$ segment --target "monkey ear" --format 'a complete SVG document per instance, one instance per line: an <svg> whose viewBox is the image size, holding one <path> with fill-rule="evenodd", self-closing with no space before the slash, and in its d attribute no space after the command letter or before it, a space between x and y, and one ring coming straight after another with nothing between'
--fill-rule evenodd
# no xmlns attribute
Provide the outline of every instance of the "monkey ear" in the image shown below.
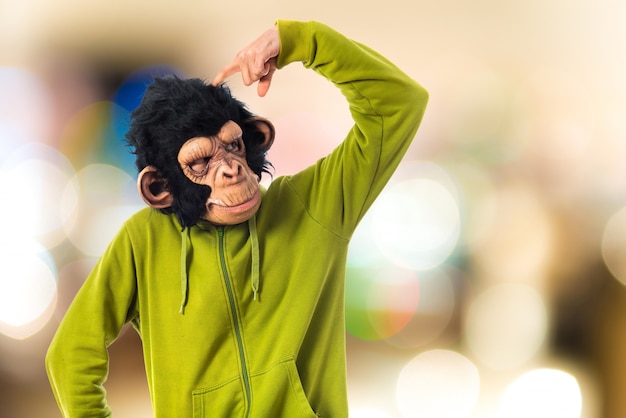
<svg viewBox="0 0 626 418"><path fill-rule="evenodd" d="M137 185L139 193L146 204L155 209L164 209L173 205L173 197L168 188L167 181L155 167L151 166L147 166L139 173Z"/></svg>
<svg viewBox="0 0 626 418"><path fill-rule="evenodd" d="M255 126L256 130L263 135L264 139L260 144L261 148L266 151L269 150L273 143L275 135L275 129L272 123L268 120L262 117L255 116L245 121Z"/></svg>

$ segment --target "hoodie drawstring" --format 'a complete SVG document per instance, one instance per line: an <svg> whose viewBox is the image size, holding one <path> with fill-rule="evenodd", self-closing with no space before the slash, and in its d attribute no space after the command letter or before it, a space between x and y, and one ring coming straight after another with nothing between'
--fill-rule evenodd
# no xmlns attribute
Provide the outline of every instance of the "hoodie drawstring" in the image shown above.
<svg viewBox="0 0 626 418"><path fill-rule="evenodd" d="M248 221L248 226L250 234L251 244L251 285L253 293L253 300L258 300L258 296L260 283L260 260L258 235L256 223L256 217L254 214ZM188 299L188 281L187 262L188 256L187 252L190 229L185 227L181 232L181 237L182 241L181 248L181 286L182 298L179 313L184 314L185 309Z"/></svg>
<svg viewBox="0 0 626 418"><path fill-rule="evenodd" d="M187 303L188 297L188 284L187 261L187 242L189 238L189 228L184 228L181 233L182 242L181 249L181 281L182 299L180 308L179 313L184 314L185 307Z"/></svg>
<svg viewBox="0 0 626 418"><path fill-rule="evenodd" d="M253 299L256 300L258 295L259 287L260 276L259 272L260 262L259 249L258 236L256 224L256 215L253 215L248 221L248 223L251 241L251 256L252 260L251 273L251 284L253 292Z"/></svg>

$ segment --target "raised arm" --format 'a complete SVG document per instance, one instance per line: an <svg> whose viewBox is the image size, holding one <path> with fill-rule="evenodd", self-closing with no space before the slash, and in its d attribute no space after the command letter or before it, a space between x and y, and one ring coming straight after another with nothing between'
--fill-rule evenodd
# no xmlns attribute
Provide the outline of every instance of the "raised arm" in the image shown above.
<svg viewBox="0 0 626 418"><path fill-rule="evenodd" d="M289 179L288 183L300 197L310 214L326 226L348 237L396 169L414 137L423 116L428 98L427 92L391 62L370 48L352 40L323 24L316 22L302 22L279 20L276 25L239 52L235 58L215 79L214 84L239 71L247 86L259 80L258 93L263 96L267 91L275 71L293 62L299 62L321 75L338 87L347 100L355 124L342 143L328 156L309 168Z"/></svg>

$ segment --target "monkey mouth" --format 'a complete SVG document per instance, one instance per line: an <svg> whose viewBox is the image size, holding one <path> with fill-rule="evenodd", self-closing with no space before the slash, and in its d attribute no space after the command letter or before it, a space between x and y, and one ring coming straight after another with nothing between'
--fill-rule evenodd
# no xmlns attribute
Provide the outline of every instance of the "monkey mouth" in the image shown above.
<svg viewBox="0 0 626 418"><path fill-rule="evenodd" d="M260 197L260 190L256 190L251 197L244 201L240 203L236 204L228 204L220 199L209 198L207 202L207 209L211 209L213 207L217 207L219 210L229 212L244 212L249 210L254 207L257 203Z"/></svg>

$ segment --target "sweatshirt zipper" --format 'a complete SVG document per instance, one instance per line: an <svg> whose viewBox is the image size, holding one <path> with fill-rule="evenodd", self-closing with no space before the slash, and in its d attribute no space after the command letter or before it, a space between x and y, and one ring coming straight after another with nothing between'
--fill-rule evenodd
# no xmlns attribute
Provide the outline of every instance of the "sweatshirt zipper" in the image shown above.
<svg viewBox="0 0 626 418"><path fill-rule="evenodd" d="M244 351L242 333L240 320L237 312L234 295L230 278L226 266L224 246L224 226L218 226L219 244L219 252L222 271L227 290L231 312L233 319L239 354L241 362L243 380L247 404L246 407L245 417L249 417L251 408L251 391L249 375Z"/></svg>

